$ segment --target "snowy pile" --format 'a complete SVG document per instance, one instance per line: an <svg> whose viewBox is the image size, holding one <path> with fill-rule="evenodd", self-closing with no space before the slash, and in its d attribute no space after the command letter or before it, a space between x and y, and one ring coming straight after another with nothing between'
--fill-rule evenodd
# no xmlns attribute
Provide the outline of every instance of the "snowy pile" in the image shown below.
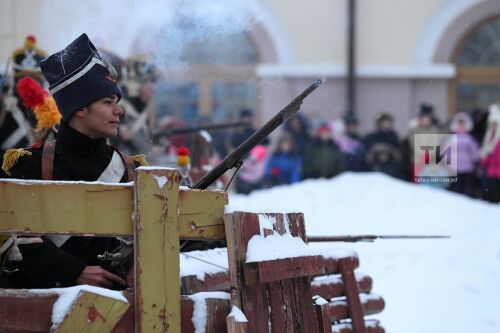
<svg viewBox="0 0 500 333"><path fill-rule="evenodd" d="M500 297L500 212L500 206L437 189L396 180L380 174L359 174L347 173L330 180L311 180L290 186L283 186L255 192L248 196L231 194L227 211L274 212L301 212L305 214L307 235L352 235L369 234L392 235L402 234L451 235L452 239L420 240L377 240L373 243L344 244L346 248L354 249L360 257L360 269L374 278L374 291L384 297L386 304L385 310L376 316L388 332L464 332L496 333L500 328L500 318L497 304ZM331 243L316 243L315 248L332 247ZM334 243L337 247L345 243Z"/></svg>

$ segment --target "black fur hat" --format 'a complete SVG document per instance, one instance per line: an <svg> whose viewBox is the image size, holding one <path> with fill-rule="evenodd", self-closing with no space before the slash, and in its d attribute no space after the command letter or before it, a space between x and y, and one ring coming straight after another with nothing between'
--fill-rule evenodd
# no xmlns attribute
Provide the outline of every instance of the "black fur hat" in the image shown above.
<svg viewBox="0 0 500 333"><path fill-rule="evenodd" d="M76 39L64 49L56 53L41 61L40 66L45 78L50 84L49 91L53 96L64 121L68 122L76 111L89 104L104 97L116 94L120 100L122 92L116 81L117 75L116 71L112 66L105 62L85 33Z"/></svg>

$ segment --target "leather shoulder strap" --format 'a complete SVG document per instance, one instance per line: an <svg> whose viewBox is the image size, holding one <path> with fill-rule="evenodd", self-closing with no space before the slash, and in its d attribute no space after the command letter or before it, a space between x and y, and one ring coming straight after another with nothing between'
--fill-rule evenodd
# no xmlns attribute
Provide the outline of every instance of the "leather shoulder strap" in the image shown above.
<svg viewBox="0 0 500 333"><path fill-rule="evenodd" d="M55 152L56 140L52 140L50 141L46 141L43 147L42 156L41 166L42 168L42 180L52 180L53 178L53 170L54 158Z"/></svg>
<svg viewBox="0 0 500 333"><path fill-rule="evenodd" d="M116 146L112 146L114 150L118 153L124 162L127 172L127 180L130 181L134 181L134 172L136 167L133 159L131 156L124 153L118 150Z"/></svg>

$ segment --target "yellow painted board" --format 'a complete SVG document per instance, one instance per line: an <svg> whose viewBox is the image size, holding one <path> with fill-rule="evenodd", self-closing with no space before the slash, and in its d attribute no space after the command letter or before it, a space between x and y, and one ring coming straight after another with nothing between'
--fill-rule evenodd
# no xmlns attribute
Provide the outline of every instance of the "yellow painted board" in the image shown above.
<svg viewBox="0 0 500 333"><path fill-rule="evenodd" d="M109 184L82 182L77 183L28 181L16 182L9 180L0 180L0 233L40 233L133 236L133 184ZM218 191L206 191L183 188L179 192L179 219L181 239L225 239L223 221L224 207L228 202L227 193Z"/></svg>
<svg viewBox="0 0 500 333"><path fill-rule="evenodd" d="M76 332L83 333L88 333L92 332L99 333L111 332L121 317L129 307L129 303L116 299L93 293L85 291L80 291L75 301L61 323L51 329L51 333L72 333Z"/></svg>
<svg viewBox="0 0 500 333"><path fill-rule="evenodd" d="M225 240L224 217L224 209L228 202L228 197L226 192L216 191L207 191L181 188L179 195L179 227L181 239L200 239Z"/></svg>
<svg viewBox="0 0 500 333"><path fill-rule="evenodd" d="M178 211L179 177L177 170L166 169L160 170L143 169L139 168L137 171L134 197L136 209L135 216L135 251L136 256L135 277L135 332L180 332L179 244Z"/></svg>
<svg viewBox="0 0 500 333"><path fill-rule="evenodd" d="M57 233L115 235L133 235L132 215L133 209L133 185L93 183L85 182L74 183L68 182L55 182L51 183L36 181L26 181L14 182L10 180L0 180L0 227L1 231L12 233Z"/></svg>

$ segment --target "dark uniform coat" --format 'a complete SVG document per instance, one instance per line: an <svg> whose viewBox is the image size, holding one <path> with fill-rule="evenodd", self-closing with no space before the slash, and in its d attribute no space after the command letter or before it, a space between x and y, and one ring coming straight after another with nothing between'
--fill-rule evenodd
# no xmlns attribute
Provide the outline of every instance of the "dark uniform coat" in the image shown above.
<svg viewBox="0 0 500 333"><path fill-rule="evenodd" d="M57 247L51 240L44 238L42 243L19 245L23 258L21 262L10 262L11 268L18 268L18 271L9 276L9 280L14 288L42 288L65 287L73 285L85 267L99 265L97 255L115 249L119 242L114 238L104 237L80 237L72 236L61 247ZM61 123L55 148L53 171L53 180L84 181L96 181L110 163L114 150L111 146L107 145L105 139L94 140ZM20 157L17 162L10 170L10 177L21 179L42 179L41 170L42 146L29 148L30 153ZM120 182L130 181L126 171Z"/></svg>

